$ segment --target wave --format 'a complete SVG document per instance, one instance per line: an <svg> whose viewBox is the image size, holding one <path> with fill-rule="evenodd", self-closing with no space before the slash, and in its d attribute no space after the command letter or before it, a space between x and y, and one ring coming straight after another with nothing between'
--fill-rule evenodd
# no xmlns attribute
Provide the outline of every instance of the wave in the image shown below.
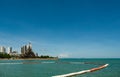
<svg viewBox="0 0 120 77"><path fill-rule="evenodd" d="M9 64L24 64L22 63L0 63L0 65Z"/></svg>

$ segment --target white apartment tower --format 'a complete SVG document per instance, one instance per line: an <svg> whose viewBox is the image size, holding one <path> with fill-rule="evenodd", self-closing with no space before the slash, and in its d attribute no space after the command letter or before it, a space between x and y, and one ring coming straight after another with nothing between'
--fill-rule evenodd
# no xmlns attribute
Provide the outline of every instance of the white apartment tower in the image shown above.
<svg viewBox="0 0 120 77"><path fill-rule="evenodd" d="M12 47L8 47L7 50L8 55L9 54L12 53Z"/></svg>
<svg viewBox="0 0 120 77"><path fill-rule="evenodd" d="M29 48L32 49L32 44L30 42L29 44L21 47L21 53L24 54L27 52L28 52Z"/></svg>
<svg viewBox="0 0 120 77"><path fill-rule="evenodd" d="M6 48L4 46L0 46L0 52L2 53L6 53Z"/></svg>
<svg viewBox="0 0 120 77"><path fill-rule="evenodd" d="M28 48L32 49L32 44L29 42L28 46L27 44L27 50Z"/></svg>

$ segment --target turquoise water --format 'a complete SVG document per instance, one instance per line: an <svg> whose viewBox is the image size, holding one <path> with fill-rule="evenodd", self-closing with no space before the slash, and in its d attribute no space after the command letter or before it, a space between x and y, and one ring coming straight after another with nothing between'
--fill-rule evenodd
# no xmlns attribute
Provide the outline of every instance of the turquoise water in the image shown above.
<svg viewBox="0 0 120 77"><path fill-rule="evenodd" d="M107 68L94 72L81 75L75 77L120 77L120 59L61 59L59 60L30 60L0 60L0 77L49 77L57 75L65 74L73 72L79 72L77 71L85 70L99 66L101 66L98 64L104 64L108 63L110 65ZM85 63L87 64L84 64Z"/></svg>

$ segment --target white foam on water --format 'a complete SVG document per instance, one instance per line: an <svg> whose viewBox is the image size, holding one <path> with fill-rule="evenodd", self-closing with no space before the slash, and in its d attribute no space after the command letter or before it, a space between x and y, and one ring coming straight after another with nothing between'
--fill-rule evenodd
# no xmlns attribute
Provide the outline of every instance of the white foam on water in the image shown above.
<svg viewBox="0 0 120 77"><path fill-rule="evenodd" d="M11 64L24 64L22 63L0 63L0 65Z"/></svg>
<svg viewBox="0 0 120 77"><path fill-rule="evenodd" d="M49 62L45 61L47 62L40 62L43 63L48 63L46 64L52 63L56 63L54 62Z"/></svg>

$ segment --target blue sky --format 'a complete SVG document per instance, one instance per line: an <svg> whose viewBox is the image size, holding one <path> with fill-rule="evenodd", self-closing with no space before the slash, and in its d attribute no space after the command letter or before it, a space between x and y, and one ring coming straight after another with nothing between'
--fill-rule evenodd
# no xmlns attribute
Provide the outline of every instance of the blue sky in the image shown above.
<svg viewBox="0 0 120 77"><path fill-rule="evenodd" d="M47 55L63 57L80 58L120 58L120 9L119 0L0 0L0 45L3 46L7 46L5 47L11 46L16 50L20 52L20 48L21 46L26 44L30 41L31 42L33 46L33 50L41 55Z"/></svg>

